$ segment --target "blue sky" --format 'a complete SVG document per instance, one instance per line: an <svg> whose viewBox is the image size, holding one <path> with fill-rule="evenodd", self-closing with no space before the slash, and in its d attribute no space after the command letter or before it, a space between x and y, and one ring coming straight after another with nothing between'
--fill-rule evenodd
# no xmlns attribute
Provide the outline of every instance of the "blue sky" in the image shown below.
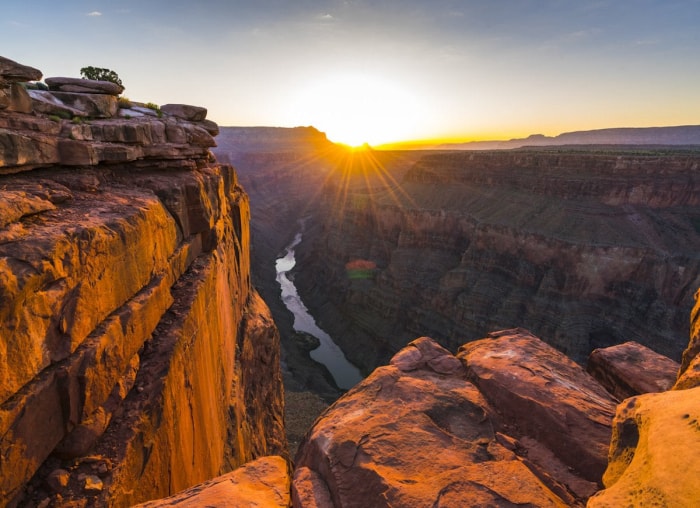
<svg viewBox="0 0 700 508"><path fill-rule="evenodd" d="M181 102L207 106L210 118L223 125L315 125L333 138L366 137L371 143L412 138L449 137L464 139L507 138L535 133L556 134L567 131L607 127L700 124L700 0L572 1L563 0L425 1L408 0L188 1L48 1L4 0L0 26L0 54L42 70L45 77L60 75L78 76L80 67L90 65L115 69L126 86L125 95L134 100L160 103Z"/></svg>

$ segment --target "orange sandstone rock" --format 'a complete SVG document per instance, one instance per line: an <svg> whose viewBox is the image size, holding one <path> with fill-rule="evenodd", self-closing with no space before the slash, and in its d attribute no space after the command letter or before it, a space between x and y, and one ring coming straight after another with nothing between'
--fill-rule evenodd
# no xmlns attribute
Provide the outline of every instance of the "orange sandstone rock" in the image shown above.
<svg viewBox="0 0 700 508"><path fill-rule="evenodd" d="M251 461L229 473L197 485L167 498L139 504L134 508L159 508L163 507L196 508L207 506L221 508L258 507L272 508L276 507L285 508L291 506L290 497L290 485L291 481L287 462L280 456L270 456Z"/></svg>
<svg viewBox="0 0 700 508"><path fill-rule="evenodd" d="M491 333L489 338L468 343L461 347L458 356L465 364L469 377L499 414L500 425L515 427L518 436L529 436L543 444L580 476L591 482L599 482L605 469L616 400L579 366L564 355L525 330L515 329Z"/></svg>
<svg viewBox="0 0 700 508"><path fill-rule="evenodd" d="M620 400L639 394L666 391L674 385L680 367L678 363L636 342L627 342L619 345L594 350L589 358L586 370L603 385L606 389Z"/></svg>
<svg viewBox="0 0 700 508"><path fill-rule="evenodd" d="M529 504L539 506L565 506L573 502L563 488L564 500L547 487L517 455L498 442L491 419L493 410L474 386L466 380L466 372L457 359L430 339L421 337L395 355L390 366L381 367L340 399L319 418L302 443L296 457L296 469L292 491L294 507L466 506Z"/></svg>
<svg viewBox="0 0 700 508"><path fill-rule="evenodd" d="M696 458L700 449L700 386L687 390L673 390L668 392L642 395L628 399L619 405L613 426L613 435L610 450L610 462L604 477L605 489L590 499L588 506L592 508L626 506L669 506L688 507L700 505L700 491L699 487L700 464Z"/></svg>

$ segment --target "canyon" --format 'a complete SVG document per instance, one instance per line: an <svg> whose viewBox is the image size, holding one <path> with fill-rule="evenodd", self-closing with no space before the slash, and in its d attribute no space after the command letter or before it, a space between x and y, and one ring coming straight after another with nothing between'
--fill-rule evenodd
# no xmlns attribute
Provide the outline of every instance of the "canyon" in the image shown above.
<svg viewBox="0 0 700 508"><path fill-rule="evenodd" d="M371 152L356 155L355 169L326 182L309 224L309 241L300 244L296 280L299 291L321 323L365 374L382 364L413 338L426 334L453 351L463 343L498 329L525 327L581 364L594 349L633 340L678 361L688 336L687 318L692 307L694 290L700 285L700 214L698 169L700 157L696 152L650 155L625 152L609 153L531 149L514 151L429 153L396 172ZM367 158L382 169L377 176L366 176ZM359 262L372 269L358 277L352 265Z"/></svg>
<svg viewBox="0 0 700 508"><path fill-rule="evenodd" d="M48 78L49 90L37 95L26 83L42 79L40 71L0 57L0 504L14 507L195 506L365 507L370 506L693 506L698 504L696 455L700 447L700 302L692 303L698 286L697 156L692 150L663 154L521 151L497 153L354 151L332 144L315 128L218 128L199 107L171 103L156 109L116 98L123 90L90 79ZM275 280L275 262L299 232L301 218L306 225L291 278L315 317L367 377L345 393L309 354L313 340L296 332ZM285 432L307 396L332 405L311 418L291 455Z"/></svg>

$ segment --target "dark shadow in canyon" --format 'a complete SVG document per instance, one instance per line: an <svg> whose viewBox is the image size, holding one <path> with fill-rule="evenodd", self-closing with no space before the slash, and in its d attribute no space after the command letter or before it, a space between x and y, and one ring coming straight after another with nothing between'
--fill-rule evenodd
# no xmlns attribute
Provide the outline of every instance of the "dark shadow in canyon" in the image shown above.
<svg viewBox="0 0 700 508"><path fill-rule="evenodd" d="M332 144L316 129L222 128L216 156L234 164L251 201L253 280L271 309L282 335L285 381L291 390L309 389L331 401L338 392L329 374L312 361L294 334L291 315L284 308L275 279L274 260L294 236L298 218L307 217L304 241L298 246L295 285L319 325L331 335L352 362L366 374L385 362L409 341L426 334L452 350L497 329L524 327L581 363L593 349L634 340L676 360L685 346L694 289L700 285L700 151L694 148L623 146L560 147L495 151L352 151Z"/></svg>

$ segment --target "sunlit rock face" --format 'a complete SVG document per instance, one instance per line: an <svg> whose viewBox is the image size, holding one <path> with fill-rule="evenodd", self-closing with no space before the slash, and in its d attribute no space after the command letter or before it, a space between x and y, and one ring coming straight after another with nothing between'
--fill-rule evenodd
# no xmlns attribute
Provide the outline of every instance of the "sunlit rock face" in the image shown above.
<svg viewBox="0 0 700 508"><path fill-rule="evenodd" d="M250 279L249 202L231 166L217 163L207 149L213 144L200 108L172 107L170 115L114 119L86 119L77 123L50 117L40 110L25 114L5 107L0 117L0 505L125 506L168 495L221 474L259 456L285 453L279 356L279 336L268 309L252 287ZM197 114L197 121L180 117Z"/></svg>
<svg viewBox="0 0 700 508"><path fill-rule="evenodd" d="M168 507L191 508L205 507L228 508L252 507L281 508L287 508L291 505L290 496L290 486L291 480L288 463L285 459L279 456L272 456L258 459L238 468L232 472L213 479L185 490L173 496L140 504L136 508L164 508Z"/></svg>
<svg viewBox="0 0 700 508"><path fill-rule="evenodd" d="M523 330L509 330L469 345L456 357L427 337L414 341L394 356L388 366L379 368L327 410L308 433L297 454L292 494L295 507L323 506L347 507L374 506L482 506L499 505L568 506L580 504L596 491L605 467L615 402L612 396L565 356Z"/></svg>
<svg viewBox="0 0 700 508"><path fill-rule="evenodd" d="M463 342L497 329L523 326L582 364L593 349L633 340L678 361L688 332L687 317L692 306L694 288L700 286L700 184L696 176L700 161L698 154L630 153L540 152L523 150L516 152L458 152L423 155L415 164L368 179L363 171L334 175L324 190L307 239L298 249L296 284L303 298L354 362L368 369L383 362L414 337L427 334L453 350ZM347 265L359 260L377 265L369 278L353 279Z"/></svg>

